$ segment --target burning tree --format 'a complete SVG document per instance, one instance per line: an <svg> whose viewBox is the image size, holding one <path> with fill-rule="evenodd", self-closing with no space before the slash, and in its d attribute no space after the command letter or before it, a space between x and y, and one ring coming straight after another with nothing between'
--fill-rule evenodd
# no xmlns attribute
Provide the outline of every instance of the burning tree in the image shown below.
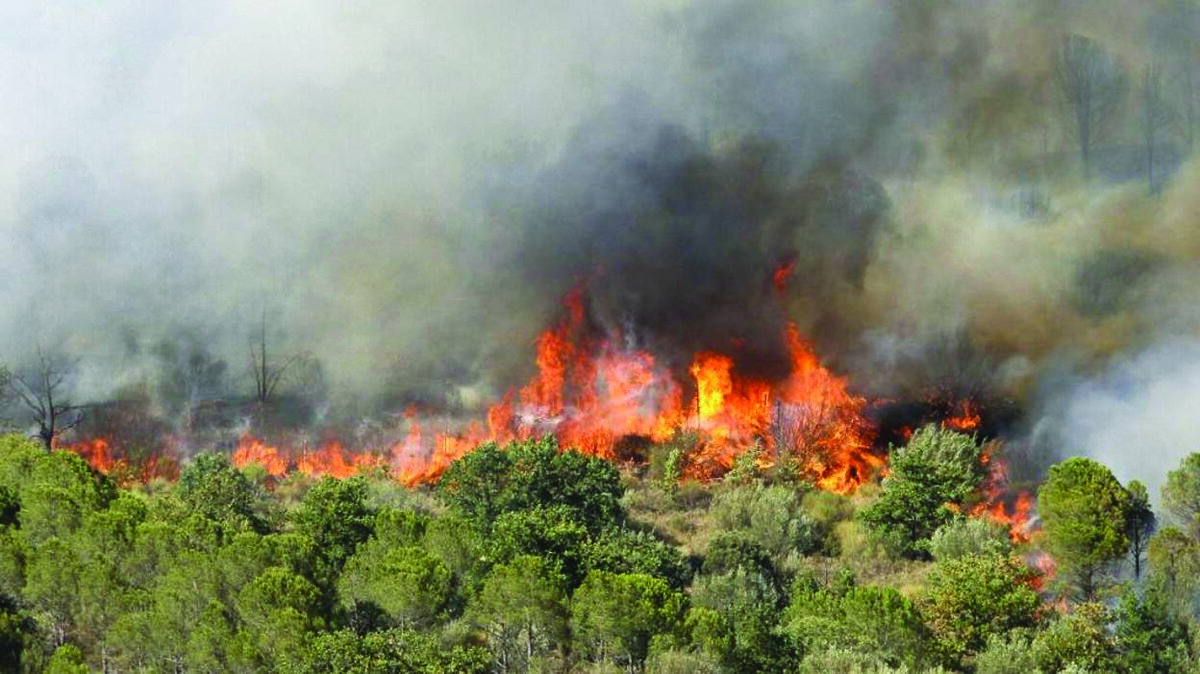
<svg viewBox="0 0 1200 674"><path fill-rule="evenodd" d="M7 375L7 388L19 404L27 410L38 429L36 435L47 449L52 447L56 438L63 432L74 428L82 419L81 409L64 396L79 362L56 353L47 353L39 347L35 364Z"/></svg>

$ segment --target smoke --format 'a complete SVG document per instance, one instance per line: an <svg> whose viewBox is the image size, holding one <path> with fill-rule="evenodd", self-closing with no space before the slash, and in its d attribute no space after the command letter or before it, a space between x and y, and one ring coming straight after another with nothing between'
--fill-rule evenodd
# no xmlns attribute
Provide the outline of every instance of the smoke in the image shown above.
<svg viewBox="0 0 1200 674"><path fill-rule="evenodd" d="M1058 444L1058 453L1066 455L1085 454L1109 466L1123 483L1136 478L1146 484L1153 495L1157 496L1168 472L1177 468L1183 457L1199 450L1200 419L1195 412L1200 404L1200 342L1190 340L1161 343L1114 364L1099 376L1075 382L1059 392L1052 412L1043 418L1033 436L1043 445Z"/></svg>
<svg viewBox="0 0 1200 674"><path fill-rule="evenodd" d="M1105 373L1140 364L1153 345L1198 333L1195 293L1200 257L1195 162L1170 161L1163 195L1151 197L1140 180L1138 113L1132 96L1097 154L1099 179L1082 183L1070 120L1055 89L1054 51L1064 33L1083 33L1104 44L1131 73L1152 58L1170 60L1174 42L1146 40L1164 17L1144 3L951 3L686 1L578 3L371 2L344 9L317 2L121 2L88 9L30 0L6 4L0 14L11 33L0 46L0 72L8 86L0 127L0 210L0 357L19 366L39 344L80 358L76 397L96 401L147 388L171 414L180 399L248 392L249 341L264 330L274 354L311 354L295 385L349 417L411 404L453 409L486 403L529 373L533 339L561 311L560 298L572 286L587 286L592 329L633 341L680 370L697 350L733 350L746 373L770 377L783 371L782 324L795 320L829 364L871 395L921 397L929 392L1017 401L1031 426L1064 410L1071 421L1087 414L1055 401L1084 399L1064 382L1106 389ZM1182 121L1164 132L1167 158L1183 156ZM784 263L794 268L782 297L770 277Z"/></svg>

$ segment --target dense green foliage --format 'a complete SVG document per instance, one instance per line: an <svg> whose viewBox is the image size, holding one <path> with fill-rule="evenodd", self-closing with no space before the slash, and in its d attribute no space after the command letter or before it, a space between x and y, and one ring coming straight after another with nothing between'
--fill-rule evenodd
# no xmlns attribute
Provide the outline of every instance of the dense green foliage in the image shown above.
<svg viewBox="0 0 1200 674"><path fill-rule="evenodd" d="M1183 460L1179 468L1168 473L1166 483L1162 489L1162 500L1165 507L1175 518L1179 525L1194 538L1200 540L1200 453L1192 453Z"/></svg>
<svg viewBox="0 0 1200 674"><path fill-rule="evenodd" d="M1094 599L1100 586L1103 573L1111 564L1124 556L1129 549L1128 525L1131 497L1106 467L1089 459L1073 458L1051 468L1047 481L1039 491L1038 508L1046 529L1046 547L1058 562L1060 575L1085 599Z"/></svg>
<svg viewBox="0 0 1200 674"><path fill-rule="evenodd" d="M863 512L862 517L892 551L902 556L917 557L928 556L931 537L937 529L955 519L963 502L971 495L984 479L985 473L981 459L982 449L973 437L931 425L916 431L907 445L891 452L891 474L883 480L883 493L877 502Z"/></svg>
<svg viewBox="0 0 1200 674"><path fill-rule="evenodd" d="M439 486L409 490L380 475L341 480L292 477L264 484L262 471L236 469L221 455L201 454L186 466L179 481L120 489L73 454L46 452L33 442L0 436L0 671L219 672L603 672L1183 672L1194 666L1193 643L1200 541L1171 526L1157 532L1144 487L1123 488L1098 464L1074 459L1054 468L1041 492L1047 530L1031 544L1014 545L1005 527L946 506L977 503L982 467L979 444L963 434L924 428L896 458L885 486L847 498L746 470L726 482L665 489L660 477L624 474L611 463L558 448L553 439L479 448L451 465ZM1120 604L1072 603L1080 587L1063 596L1025 561L1048 550L1068 578L1081 564L1100 564L1120 582L1114 562L1132 551L1137 536L1144 542L1146 572L1137 584L1132 563ZM904 510L931 501L922 489L947 499L933 508Z"/></svg>

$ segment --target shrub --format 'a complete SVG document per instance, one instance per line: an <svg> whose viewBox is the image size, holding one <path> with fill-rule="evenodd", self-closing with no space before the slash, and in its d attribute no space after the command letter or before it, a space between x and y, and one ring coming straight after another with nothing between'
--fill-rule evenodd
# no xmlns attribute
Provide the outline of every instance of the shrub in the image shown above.
<svg viewBox="0 0 1200 674"><path fill-rule="evenodd" d="M1012 548L1011 542L1007 529L1002 524L981 518L957 518L939 528L930 539L930 551L935 561L946 561L973 554L1002 555L1008 554Z"/></svg>
<svg viewBox="0 0 1200 674"><path fill-rule="evenodd" d="M796 551L802 554L810 554L820 549L822 542L817 523L803 512L799 495L793 490L786 487L756 485L724 490L715 496L710 512L713 521L721 530L738 532L762 546L777 560L785 557L789 552Z"/></svg>

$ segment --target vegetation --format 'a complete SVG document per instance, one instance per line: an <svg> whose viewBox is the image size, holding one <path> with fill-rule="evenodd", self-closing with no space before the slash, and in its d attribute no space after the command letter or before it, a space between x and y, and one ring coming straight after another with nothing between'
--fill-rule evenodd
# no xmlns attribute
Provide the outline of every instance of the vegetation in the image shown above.
<svg viewBox="0 0 1200 674"><path fill-rule="evenodd" d="M594 671L661 672L1182 672L1194 669L1195 602L1200 545L1186 530L1168 526L1157 531L1144 486L1132 482L1127 490L1101 464L1074 458L1052 468L1038 495L1045 532L1015 546L1004 525L941 506L978 500L984 462L978 442L963 434L928 427L895 453L891 479L848 498L798 484L771 484L753 473L719 483L664 489L661 476L623 473L614 464L558 448L552 439L481 447L454 463L433 489L408 490L380 475L341 480L294 477L264 483L261 471L238 471L220 454L198 454L175 482L120 489L77 457L14 436L0 437L0 668L6 671L452 672ZM921 504L919 489L931 490L947 501L900 516L901 503ZM1165 486L1164 502L1177 504L1190 458ZM1027 561L1048 553L1058 565L1055 583ZM1175 507L1176 522L1189 527L1193 513ZM1110 586L1110 601L1086 601Z"/></svg>

